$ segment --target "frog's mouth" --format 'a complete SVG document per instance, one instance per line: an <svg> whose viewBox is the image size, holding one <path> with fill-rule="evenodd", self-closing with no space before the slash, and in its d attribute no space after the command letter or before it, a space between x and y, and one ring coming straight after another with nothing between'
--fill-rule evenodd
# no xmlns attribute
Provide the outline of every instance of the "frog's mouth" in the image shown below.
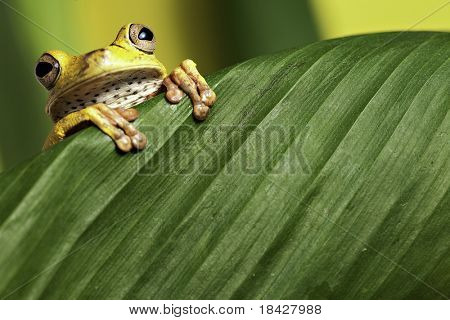
<svg viewBox="0 0 450 320"><path fill-rule="evenodd" d="M137 70L126 70L118 71L104 75L100 75L84 81L68 89L56 97L50 99L48 103L46 112L50 115L54 122L56 122L64 117L68 114L82 109L94 104L103 103L112 108L129 108L141 103L153 96L161 89L163 75L158 70L152 69L139 69Z"/></svg>

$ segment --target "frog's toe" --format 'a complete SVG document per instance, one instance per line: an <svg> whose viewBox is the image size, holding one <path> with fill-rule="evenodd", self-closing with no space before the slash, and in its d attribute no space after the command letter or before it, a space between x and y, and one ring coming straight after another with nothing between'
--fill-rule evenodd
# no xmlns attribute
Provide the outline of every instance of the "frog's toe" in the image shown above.
<svg viewBox="0 0 450 320"><path fill-rule="evenodd" d="M124 118L128 121L132 121L136 120L139 116L139 112L137 109L131 108L126 109L124 108L116 108L118 109L114 109Z"/></svg>
<svg viewBox="0 0 450 320"><path fill-rule="evenodd" d="M208 84L204 78L197 69L195 62L189 59L185 59L181 64L182 69L184 70L189 77L193 80L196 85L202 101L206 106L212 106L216 100L216 95L214 91L210 88Z"/></svg>
<svg viewBox="0 0 450 320"><path fill-rule="evenodd" d="M120 138L116 139L114 139L115 142L117 147L122 151L125 152L130 152L133 146L132 144L132 140L127 135L123 134Z"/></svg>
<svg viewBox="0 0 450 320"><path fill-rule="evenodd" d="M131 141L133 145L137 150L141 150L145 148L147 144L147 139L145 135L138 131L135 135L131 136Z"/></svg>
<svg viewBox="0 0 450 320"><path fill-rule="evenodd" d="M167 90L166 93L166 97L168 101L174 104L175 104L179 103L184 96L185 95L183 91L179 89L178 85L177 85L172 81L170 77L166 77L163 82Z"/></svg>
<svg viewBox="0 0 450 320"><path fill-rule="evenodd" d="M201 97L203 103L208 106L212 106L215 102L216 100L216 96L215 92L211 89L206 89L200 93Z"/></svg>
<svg viewBox="0 0 450 320"><path fill-rule="evenodd" d="M206 119L209 113L209 109L211 109L206 105L200 102L195 104L194 105L193 110L193 114L195 118L196 119L202 121Z"/></svg>

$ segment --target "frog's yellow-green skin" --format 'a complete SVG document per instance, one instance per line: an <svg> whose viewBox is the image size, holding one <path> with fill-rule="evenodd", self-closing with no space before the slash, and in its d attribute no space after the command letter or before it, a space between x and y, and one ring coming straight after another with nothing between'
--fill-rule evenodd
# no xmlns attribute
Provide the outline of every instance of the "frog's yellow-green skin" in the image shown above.
<svg viewBox="0 0 450 320"><path fill-rule="evenodd" d="M134 128L129 122L137 118L138 112L130 108L157 94L164 85L167 89L166 96L171 103L178 103L186 92L193 102L194 116L200 120L205 119L215 99L215 95L202 76L198 73L195 63L187 59L168 76L164 65L154 56L155 42L153 34L148 27L140 24L129 24L121 28L114 42L107 47L76 56L71 55L59 50L48 51L41 56L36 67L36 77L50 92L45 110L56 123L43 148L47 148L58 142L76 129L81 123L92 122L113 139L121 150L128 151L134 147L142 150L147 141L144 135Z"/></svg>

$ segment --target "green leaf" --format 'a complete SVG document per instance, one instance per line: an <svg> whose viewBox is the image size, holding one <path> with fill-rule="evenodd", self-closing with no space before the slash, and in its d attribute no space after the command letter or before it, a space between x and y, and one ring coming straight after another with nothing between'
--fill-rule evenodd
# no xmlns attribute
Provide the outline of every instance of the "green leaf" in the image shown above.
<svg viewBox="0 0 450 320"><path fill-rule="evenodd" d="M2 298L81 298L178 299L329 298L352 299L448 298L450 294L449 223L450 192L449 33L425 33L377 34L319 42L301 49L255 58L222 71L209 78L218 95L217 103L205 123L194 123L187 98L180 105L170 107L161 96L143 104L137 125L148 134L150 145L143 153L121 155L117 153L111 141L94 128L87 129L28 162L0 176L0 292Z"/></svg>

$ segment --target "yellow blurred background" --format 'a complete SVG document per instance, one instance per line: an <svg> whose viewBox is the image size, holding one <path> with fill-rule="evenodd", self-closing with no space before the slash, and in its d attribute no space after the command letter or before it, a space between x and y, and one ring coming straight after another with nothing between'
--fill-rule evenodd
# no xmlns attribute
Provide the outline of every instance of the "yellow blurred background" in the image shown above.
<svg viewBox="0 0 450 320"><path fill-rule="evenodd" d="M107 0L0 0L0 30L3 43L1 52L2 70L0 77L0 171L10 167L38 153L52 124L44 112L46 93L34 78L34 63L42 52L51 49L61 49L73 54L83 53L110 44L121 26L130 22L139 22L151 26L157 38L157 56L170 70L185 58L192 58L198 63L200 71L207 74L234 63L258 55L293 47L300 47L318 40L364 33L406 30L429 30L450 31L450 1L436 0L309 0L245 0L210 1L204 0Z"/></svg>
<svg viewBox="0 0 450 320"><path fill-rule="evenodd" d="M446 0L379 0L375 1L367 0L310 0L319 31L321 39L325 39L358 34L391 31L401 31L406 30L417 31L421 30L450 31L450 1Z"/></svg>

